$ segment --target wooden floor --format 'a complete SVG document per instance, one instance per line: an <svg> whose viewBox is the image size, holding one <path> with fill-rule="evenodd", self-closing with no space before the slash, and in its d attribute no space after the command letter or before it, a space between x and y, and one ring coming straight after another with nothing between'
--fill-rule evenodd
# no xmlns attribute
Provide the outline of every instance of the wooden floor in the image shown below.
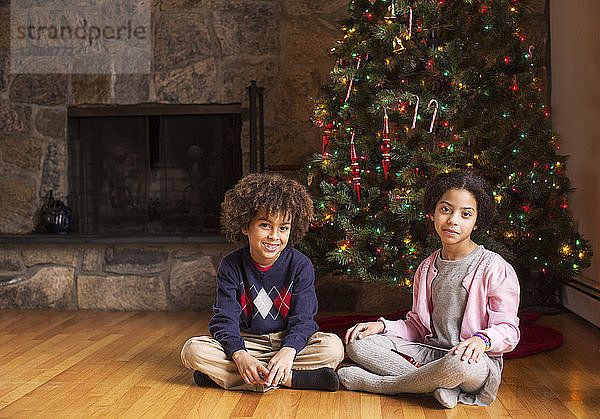
<svg viewBox="0 0 600 419"><path fill-rule="evenodd" d="M278 389L262 395L246 392L232 392L194 386L191 372L182 367L179 357L180 348L189 336L207 333L208 313L175 313L0 311L0 417L122 417L258 417L262 418L395 417L417 418L422 417L542 417L547 418L600 417L600 330L570 313L544 317L540 322L564 332L564 344L556 350L524 358L506 361L502 384L496 402L488 408L459 405L453 410L442 409L434 400L424 396L381 396L341 390L335 393Z"/></svg>

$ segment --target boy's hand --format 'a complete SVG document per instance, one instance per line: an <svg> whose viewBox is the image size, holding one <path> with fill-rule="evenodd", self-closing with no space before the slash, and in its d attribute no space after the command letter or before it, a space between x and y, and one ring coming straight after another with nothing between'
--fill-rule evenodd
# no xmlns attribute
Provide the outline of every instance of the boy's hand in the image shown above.
<svg viewBox="0 0 600 419"><path fill-rule="evenodd" d="M269 370L259 361L245 350L239 350L232 354L232 358L235 362L241 376L247 384L265 384L264 378L269 374Z"/></svg>
<svg viewBox="0 0 600 419"><path fill-rule="evenodd" d="M359 323L348 329L345 335L345 343L347 344L351 342L356 338L360 340L361 339L370 335L378 334L384 332L385 326L382 321Z"/></svg>
<svg viewBox="0 0 600 419"><path fill-rule="evenodd" d="M291 377L291 369L297 351L291 347L282 347L275 356L272 357L267 366L269 372L265 380L265 384L268 386L274 385L275 386L283 383L290 384L292 383L287 383Z"/></svg>
<svg viewBox="0 0 600 419"><path fill-rule="evenodd" d="M451 349L450 352L452 352L456 355L461 356L462 361L468 361L469 363L478 362L481 356L485 350L486 344L480 337L473 336L461 342Z"/></svg>

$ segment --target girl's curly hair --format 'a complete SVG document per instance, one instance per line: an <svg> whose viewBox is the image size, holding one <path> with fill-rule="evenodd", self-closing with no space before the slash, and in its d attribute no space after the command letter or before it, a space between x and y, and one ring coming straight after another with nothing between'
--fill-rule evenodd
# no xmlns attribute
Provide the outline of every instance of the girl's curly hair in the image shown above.
<svg viewBox="0 0 600 419"><path fill-rule="evenodd" d="M288 243L293 246L298 243L304 236L308 229L314 213L312 200L305 187L296 181L277 174L267 173L255 173L242 178L235 186L227 192L221 206L221 231L228 240L235 242L244 242L247 238L242 232L242 228L248 228L250 222L262 208L266 208L267 215L272 214L291 215L291 229Z"/></svg>
<svg viewBox="0 0 600 419"><path fill-rule="evenodd" d="M477 203L477 217L476 224L480 231L485 230L490 224L495 214L496 209L494 197L489 183L482 177L467 171L458 170L439 174L430 181L425 191L423 201L424 209L427 214L433 214L438 202L446 191L450 189L463 189L469 191L474 197Z"/></svg>

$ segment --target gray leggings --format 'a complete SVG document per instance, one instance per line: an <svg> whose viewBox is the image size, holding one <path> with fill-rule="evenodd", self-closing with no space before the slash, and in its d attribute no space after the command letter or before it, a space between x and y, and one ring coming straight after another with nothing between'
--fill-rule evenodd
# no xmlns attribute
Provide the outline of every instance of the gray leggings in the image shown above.
<svg viewBox="0 0 600 419"><path fill-rule="evenodd" d="M345 347L351 359L373 374L364 374L347 378L359 380L364 390L386 394L409 393L428 393L440 388L452 389L458 387L466 393L473 393L480 389L485 383L489 373L489 368L485 359L481 359L476 363L463 362L460 357L442 349L437 349L423 344L406 341L398 338L381 335L371 335L360 340L356 339ZM407 357L413 358L414 362L409 361ZM406 357L401 355L397 352L403 353ZM416 363L422 365L417 368Z"/></svg>

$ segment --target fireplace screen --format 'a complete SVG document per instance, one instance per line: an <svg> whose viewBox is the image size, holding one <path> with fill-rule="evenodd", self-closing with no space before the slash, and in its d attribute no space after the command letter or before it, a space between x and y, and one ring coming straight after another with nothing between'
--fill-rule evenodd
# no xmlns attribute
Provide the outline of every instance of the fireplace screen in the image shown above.
<svg viewBox="0 0 600 419"><path fill-rule="evenodd" d="M76 230L83 234L128 233L177 233L217 233L219 229L219 210L225 191L232 187L241 176L241 160L240 139L241 117L239 113L208 114L145 115L109 116L88 116L90 109L69 113L70 196L69 201L74 211Z"/></svg>

